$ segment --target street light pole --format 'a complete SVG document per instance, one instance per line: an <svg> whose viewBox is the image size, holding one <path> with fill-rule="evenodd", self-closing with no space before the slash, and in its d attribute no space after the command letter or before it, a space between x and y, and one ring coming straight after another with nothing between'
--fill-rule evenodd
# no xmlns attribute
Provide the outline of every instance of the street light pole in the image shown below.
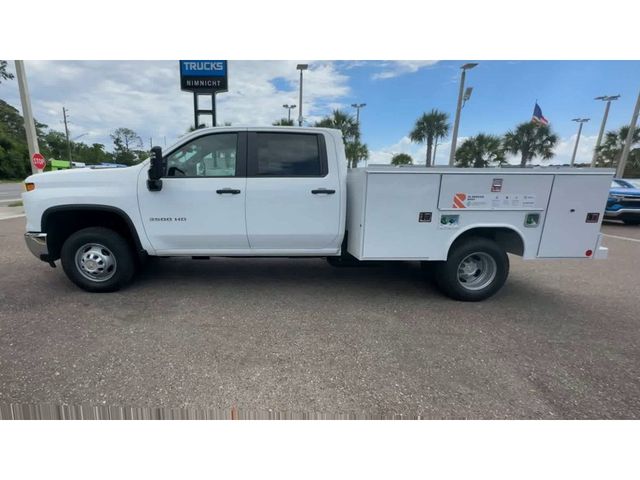
<svg viewBox="0 0 640 480"><path fill-rule="evenodd" d="M291 120L291 110L297 107L296 106L295 104L292 105L284 104L283 107L284 108L288 109L288 115L287 119L289 123Z"/></svg>
<svg viewBox="0 0 640 480"><path fill-rule="evenodd" d="M595 100L599 100L606 101L606 105L604 114L596 144L591 164L591 167L595 167L597 159L598 153L598 149L601 143L604 134L606 122L608 117L611 101L619 99L620 95L614 96L604 96L596 97Z"/></svg>
<svg viewBox="0 0 640 480"><path fill-rule="evenodd" d="M589 121L591 119L587 118L574 118L576 119L572 119L572 121L579 123L579 128L576 141L573 152L570 164L571 167L573 167L575 160L580 139L581 133L583 126L583 124Z"/></svg>
<svg viewBox="0 0 640 480"><path fill-rule="evenodd" d="M308 69L308 64L298 64L296 68L300 71L300 80L299 103L299 110L298 123L301 128L303 121L303 71Z"/></svg>
<svg viewBox="0 0 640 480"><path fill-rule="evenodd" d="M466 71L471 69L478 65L477 63L467 63L461 67L462 72L461 75L460 85L455 118L454 124L449 162L449 167L454 165L455 154L458 132L461 111L464 93L464 86L466 74Z"/></svg>
<svg viewBox="0 0 640 480"><path fill-rule="evenodd" d="M629 127L629 132L628 132L623 151L619 164L617 167L615 177L618 178L624 177L623 176L629 154L638 118L640 111L640 92L638 97Z"/></svg>
<svg viewBox="0 0 640 480"><path fill-rule="evenodd" d="M361 103L359 104L351 104L352 107L356 109L356 122L359 128L360 122L359 117L360 113L360 109L366 106L366 103Z"/></svg>
<svg viewBox="0 0 640 480"><path fill-rule="evenodd" d="M40 172L36 168L31 160L36 153L39 153L39 149L35 125L28 87L25 68L23 60L16 60L15 62L16 74L21 101L26 134L32 172L34 174Z"/></svg>

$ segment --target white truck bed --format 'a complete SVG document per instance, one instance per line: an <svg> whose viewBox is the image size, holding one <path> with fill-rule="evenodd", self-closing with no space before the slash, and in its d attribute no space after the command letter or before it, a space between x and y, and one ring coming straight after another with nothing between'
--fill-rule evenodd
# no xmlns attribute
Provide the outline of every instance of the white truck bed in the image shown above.
<svg viewBox="0 0 640 480"><path fill-rule="evenodd" d="M603 258L607 250L600 246L600 230L613 170L556 168L524 169L516 168L476 169L375 166L350 170L347 179L348 204L347 215L348 252L360 260L446 260L449 247L457 237L470 229L488 227L503 227L507 234L515 232L520 238L523 251L519 252L525 258ZM525 225L528 214L539 214L539 221L533 225ZM520 248L514 244L512 251Z"/></svg>

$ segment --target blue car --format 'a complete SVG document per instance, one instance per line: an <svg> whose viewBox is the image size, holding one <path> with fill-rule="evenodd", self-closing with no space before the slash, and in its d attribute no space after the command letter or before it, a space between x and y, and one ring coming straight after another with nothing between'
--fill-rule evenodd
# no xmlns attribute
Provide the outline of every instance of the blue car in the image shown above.
<svg viewBox="0 0 640 480"><path fill-rule="evenodd" d="M629 180L621 179L613 179L610 189L604 216L608 219L613 219L622 220L625 224L636 225L640 225L640 188Z"/></svg>

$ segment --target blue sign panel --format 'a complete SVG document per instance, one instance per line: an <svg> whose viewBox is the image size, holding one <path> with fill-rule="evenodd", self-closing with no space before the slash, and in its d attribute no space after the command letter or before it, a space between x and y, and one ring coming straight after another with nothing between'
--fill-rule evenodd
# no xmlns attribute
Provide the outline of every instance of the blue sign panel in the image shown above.
<svg viewBox="0 0 640 480"><path fill-rule="evenodd" d="M227 90L228 86L227 81L227 61L219 60L180 60L181 90L204 93L222 92Z"/></svg>

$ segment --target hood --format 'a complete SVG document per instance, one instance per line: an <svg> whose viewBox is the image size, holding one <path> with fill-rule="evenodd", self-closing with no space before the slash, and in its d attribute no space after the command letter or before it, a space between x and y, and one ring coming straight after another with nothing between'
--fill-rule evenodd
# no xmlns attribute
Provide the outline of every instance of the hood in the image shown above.
<svg viewBox="0 0 640 480"><path fill-rule="evenodd" d="M609 192L610 195L627 196L640 196L640 189L632 188L612 188Z"/></svg>
<svg viewBox="0 0 640 480"><path fill-rule="evenodd" d="M145 161L140 164L128 167L118 168L104 168L100 169L84 168L78 168L46 172L32 175L26 178L24 182L47 186L70 186L80 183L94 183L97 185L101 184L121 181L126 177L133 175L137 175L138 171L145 166Z"/></svg>

